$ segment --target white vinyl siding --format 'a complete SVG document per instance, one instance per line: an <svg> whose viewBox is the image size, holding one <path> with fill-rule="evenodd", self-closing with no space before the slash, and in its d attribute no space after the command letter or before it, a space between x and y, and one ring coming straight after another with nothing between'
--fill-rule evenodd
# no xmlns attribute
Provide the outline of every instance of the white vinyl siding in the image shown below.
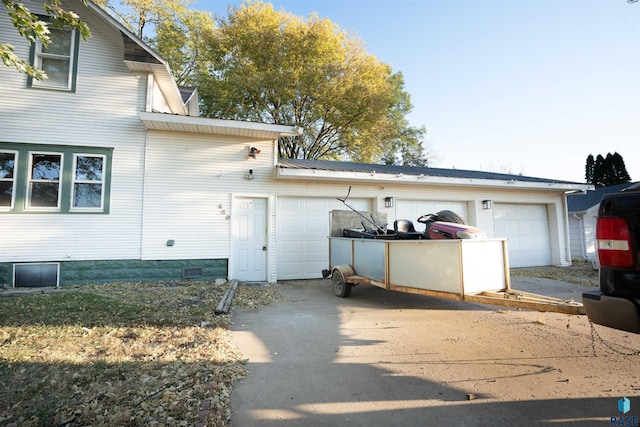
<svg viewBox="0 0 640 427"><path fill-rule="evenodd" d="M103 148L113 149L113 156L110 205L108 214L56 214L32 211L27 214L12 214L0 209L0 262L29 262L134 259L140 259L142 218L145 129L139 118L139 112L144 110L146 95L146 75L130 72L123 60L123 38L120 32L88 13L82 16L91 29L92 37L79 43L77 83L75 93L58 90L36 90L27 87L26 77L12 69L0 66L0 151L3 143L37 144L42 151L56 151L56 145ZM0 39L13 45L17 56L29 58L30 45L21 38L12 26L7 15L0 12ZM25 5L34 13L44 14L41 3L26 1ZM42 150L43 145L52 145L51 150ZM78 152L88 151L82 148Z"/></svg>
<svg viewBox="0 0 640 427"><path fill-rule="evenodd" d="M569 222L570 250L572 260L585 260L586 252L585 246L585 242L583 230L583 216L581 215L577 218L569 214L568 224Z"/></svg>
<svg viewBox="0 0 640 427"><path fill-rule="evenodd" d="M233 152L243 149L236 144L231 144L215 137L202 137L195 135L149 131L146 158L144 197L145 201L142 236L142 259L204 259L229 258L230 239L231 191L241 189L238 185L244 183L241 170L231 171L234 166L229 160ZM175 245L171 247L166 246L166 240L174 240Z"/></svg>
<svg viewBox="0 0 640 427"><path fill-rule="evenodd" d="M585 260L592 261L596 259L597 255L595 247L595 229L597 218L598 205L597 207L591 208L584 213L577 215L577 218L570 214L569 217L569 228L571 255L572 259L577 260Z"/></svg>

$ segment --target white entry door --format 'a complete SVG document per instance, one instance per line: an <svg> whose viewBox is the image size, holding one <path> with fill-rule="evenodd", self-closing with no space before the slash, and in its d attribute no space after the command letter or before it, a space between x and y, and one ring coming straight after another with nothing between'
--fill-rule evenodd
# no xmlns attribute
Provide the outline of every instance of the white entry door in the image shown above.
<svg viewBox="0 0 640 427"><path fill-rule="evenodd" d="M266 228L267 208L267 200L259 198L236 198L234 202L232 232L233 257L233 278L242 281L265 281L267 277L266 273L267 257L267 232Z"/></svg>

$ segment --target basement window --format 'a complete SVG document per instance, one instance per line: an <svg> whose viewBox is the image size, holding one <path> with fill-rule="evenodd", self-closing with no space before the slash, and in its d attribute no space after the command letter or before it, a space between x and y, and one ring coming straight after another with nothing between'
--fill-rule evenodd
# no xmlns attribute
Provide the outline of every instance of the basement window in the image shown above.
<svg viewBox="0 0 640 427"><path fill-rule="evenodd" d="M59 287L59 275L60 263L29 263L27 264L14 264L14 287Z"/></svg>
<svg viewBox="0 0 640 427"><path fill-rule="evenodd" d="M198 278L202 277L202 268L200 267L186 267L184 268L183 269L183 278L187 279L194 278Z"/></svg>

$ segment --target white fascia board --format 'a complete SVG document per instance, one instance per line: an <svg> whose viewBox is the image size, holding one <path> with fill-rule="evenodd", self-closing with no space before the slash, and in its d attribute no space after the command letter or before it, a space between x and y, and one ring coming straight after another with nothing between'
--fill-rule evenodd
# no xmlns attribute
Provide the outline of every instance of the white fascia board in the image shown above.
<svg viewBox="0 0 640 427"><path fill-rule="evenodd" d="M143 41L113 17L106 11L92 1L88 0L86 6L99 15L99 16L139 45L148 53L161 63L165 64L167 62L154 51Z"/></svg>
<svg viewBox="0 0 640 427"><path fill-rule="evenodd" d="M156 83L164 96L168 106L174 114L187 115L188 111L186 106L183 102L179 89L167 64L160 64L146 63L126 60L124 61L130 71L144 72L153 74Z"/></svg>
<svg viewBox="0 0 640 427"><path fill-rule="evenodd" d="M162 65L158 64L152 64L153 72L155 79L171 110L175 114L188 115L188 109L182 99L178 85L167 63Z"/></svg>
<svg viewBox="0 0 640 427"><path fill-rule="evenodd" d="M140 112L140 119L145 125L147 129L194 133L225 135L269 140L276 139L282 136L297 136L302 134L302 130L300 127L250 122L205 118L205 117L184 116L149 112Z"/></svg>
<svg viewBox="0 0 640 427"><path fill-rule="evenodd" d="M399 174L370 173L308 169L276 168L276 179L323 181L333 181L364 182L394 184L432 185L455 186L465 186L470 187L541 190L549 190L567 192L591 188L589 184L575 184L548 182L533 182L513 180L498 180L463 178L409 175Z"/></svg>

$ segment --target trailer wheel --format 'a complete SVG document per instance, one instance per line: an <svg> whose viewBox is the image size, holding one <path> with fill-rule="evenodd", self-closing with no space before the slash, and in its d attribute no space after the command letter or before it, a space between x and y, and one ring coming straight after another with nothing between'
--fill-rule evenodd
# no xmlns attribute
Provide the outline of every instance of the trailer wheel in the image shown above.
<svg viewBox="0 0 640 427"><path fill-rule="evenodd" d="M351 292L352 285L346 282L344 275L340 269L334 269L333 272L332 277L335 295L342 298L345 298L349 296Z"/></svg>
<svg viewBox="0 0 640 427"><path fill-rule="evenodd" d="M448 210L442 210L437 213L437 219L438 221L449 222L455 223L463 225L467 225L466 221L460 216L456 213L452 211Z"/></svg>

